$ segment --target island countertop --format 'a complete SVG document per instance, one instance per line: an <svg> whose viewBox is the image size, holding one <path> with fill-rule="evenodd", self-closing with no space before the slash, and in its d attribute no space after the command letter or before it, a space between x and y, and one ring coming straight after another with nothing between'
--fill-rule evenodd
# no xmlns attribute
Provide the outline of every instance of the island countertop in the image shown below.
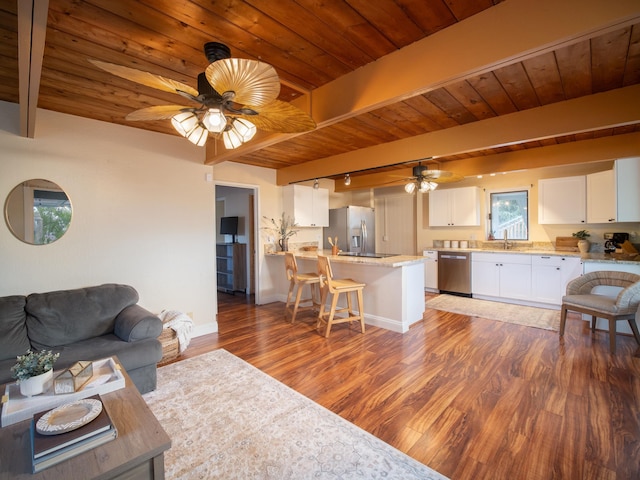
<svg viewBox="0 0 640 480"><path fill-rule="evenodd" d="M342 255L332 255L330 250L301 251L292 252L297 258L304 259L317 259L318 254L329 257L331 264L337 263L370 265L394 268L406 266L425 262L426 258L422 256L398 255L380 258L366 257L358 257ZM269 256L283 256L285 252L275 252L266 254Z"/></svg>

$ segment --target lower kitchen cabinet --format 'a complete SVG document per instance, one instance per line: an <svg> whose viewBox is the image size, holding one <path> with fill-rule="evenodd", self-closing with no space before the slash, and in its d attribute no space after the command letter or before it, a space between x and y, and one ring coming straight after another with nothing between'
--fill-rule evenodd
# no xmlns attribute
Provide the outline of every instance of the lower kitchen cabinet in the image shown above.
<svg viewBox="0 0 640 480"><path fill-rule="evenodd" d="M568 282L582 274L582 263L580 258L576 257L568 257L553 255L534 255L532 258L532 295L531 300L537 302L558 305L562 304L562 297L566 291L566 286Z"/></svg>
<svg viewBox="0 0 640 480"><path fill-rule="evenodd" d="M482 296L529 300L531 296L531 255L521 254L479 253L473 252L472 257L472 296Z"/></svg>
<svg viewBox="0 0 640 480"><path fill-rule="evenodd" d="M427 291L438 292L438 252L434 250L425 250L422 255L426 258L425 263L425 290Z"/></svg>

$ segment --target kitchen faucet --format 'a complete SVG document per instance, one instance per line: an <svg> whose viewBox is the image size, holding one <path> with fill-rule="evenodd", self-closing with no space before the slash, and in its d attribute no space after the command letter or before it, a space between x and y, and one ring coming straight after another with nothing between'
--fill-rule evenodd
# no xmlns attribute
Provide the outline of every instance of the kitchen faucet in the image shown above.
<svg viewBox="0 0 640 480"><path fill-rule="evenodd" d="M504 236L503 234L504 242L503 247L505 250L511 248L512 244L511 242L508 242L508 233L507 229L504 229Z"/></svg>

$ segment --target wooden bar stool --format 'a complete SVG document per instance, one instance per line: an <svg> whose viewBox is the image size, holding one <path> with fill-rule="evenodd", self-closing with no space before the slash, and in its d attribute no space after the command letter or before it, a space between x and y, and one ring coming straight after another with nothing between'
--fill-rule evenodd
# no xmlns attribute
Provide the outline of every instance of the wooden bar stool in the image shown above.
<svg viewBox="0 0 640 480"><path fill-rule="evenodd" d="M285 252L285 266L287 277L290 283L285 310L285 318L290 311L291 315L291 323L294 323L298 311L305 309L320 308L319 297L320 276L316 273L299 273L295 256L290 252ZM311 297L303 299L302 294L303 288L308 285L310 288ZM292 304L292 300L294 289L297 289L294 303ZM306 303L310 301L312 305L300 306L301 303Z"/></svg>
<svg viewBox="0 0 640 480"><path fill-rule="evenodd" d="M367 285L350 279L337 279L333 278L331 266L328 258L324 256L318 255L318 271L321 278L320 282L322 291L320 310L318 317L317 328L322 323L327 323L325 337L329 336L332 325L339 323L358 321L360 322L361 332L365 334L365 329L363 299L363 288ZM343 293L346 295L347 303L347 308L337 308L338 296ZM357 294L358 314L353 311L351 293ZM329 294L333 295L332 296L330 312L326 312L326 302ZM335 318L335 313L348 312L348 316Z"/></svg>

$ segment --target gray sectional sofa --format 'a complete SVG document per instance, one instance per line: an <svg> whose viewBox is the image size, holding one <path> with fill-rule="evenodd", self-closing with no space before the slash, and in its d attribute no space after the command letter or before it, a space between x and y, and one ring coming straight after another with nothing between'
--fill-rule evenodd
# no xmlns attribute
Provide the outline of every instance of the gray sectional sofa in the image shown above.
<svg viewBox="0 0 640 480"><path fill-rule="evenodd" d="M163 326L159 318L137 304L139 297L135 289L131 286L115 284L106 284L84 288L31 294L27 296L17 296L0 297L0 384L13 382L10 369L16 362L16 356L25 353L28 349L61 352L53 370L63 369L80 360L95 360L116 355L140 392L145 393L155 389L157 362L162 358L162 347L157 337L161 334Z"/></svg>

